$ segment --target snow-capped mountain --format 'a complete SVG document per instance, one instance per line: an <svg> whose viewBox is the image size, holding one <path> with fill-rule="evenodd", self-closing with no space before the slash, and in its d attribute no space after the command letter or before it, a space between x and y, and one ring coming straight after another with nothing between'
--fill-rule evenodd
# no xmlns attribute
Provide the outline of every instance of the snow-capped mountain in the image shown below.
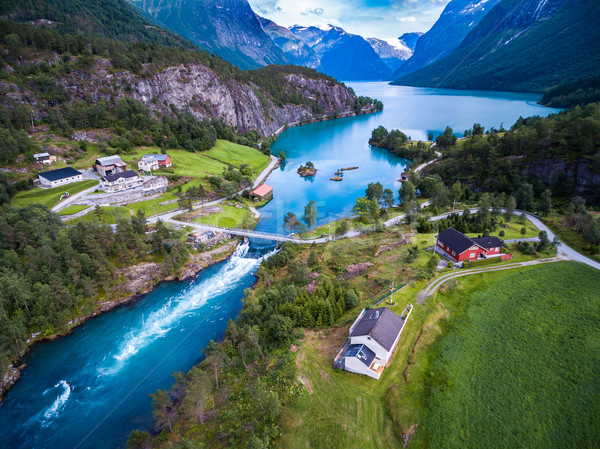
<svg viewBox="0 0 600 449"><path fill-rule="evenodd" d="M285 28L266 18L258 16L257 17L264 30L273 41L284 53L289 62L293 64L314 68L319 67L319 59L311 47L301 39L292 33L289 29Z"/></svg>
<svg viewBox="0 0 600 449"><path fill-rule="evenodd" d="M403 45L407 47L413 52L414 52L418 39L425 33L421 32L408 32L410 33L405 33L398 38L398 39Z"/></svg>
<svg viewBox="0 0 600 449"><path fill-rule="evenodd" d="M418 40L412 57L393 74L394 79L413 72L448 55L459 46L467 35L500 0L452 0L446 7L440 17L429 31L422 35Z"/></svg>
<svg viewBox="0 0 600 449"><path fill-rule="evenodd" d="M394 39L384 40L376 38L367 38L366 40L371 46L385 64L393 71L397 70L408 59L412 56L413 51L398 39Z"/></svg>
<svg viewBox="0 0 600 449"><path fill-rule="evenodd" d="M313 26L302 26L296 25L289 28L290 32L312 48L319 61L318 69L338 79L345 80L375 80L388 79L392 72L367 41L363 37L349 33L339 27L331 25Z"/></svg>

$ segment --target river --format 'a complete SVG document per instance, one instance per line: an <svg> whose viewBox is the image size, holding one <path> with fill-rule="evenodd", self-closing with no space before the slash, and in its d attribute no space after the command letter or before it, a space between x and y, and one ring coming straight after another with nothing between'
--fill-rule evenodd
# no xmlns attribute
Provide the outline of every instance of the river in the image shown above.
<svg viewBox="0 0 600 449"><path fill-rule="evenodd" d="M168 389L173 383L172 372L188 370L200 360L202 350L210 339L222 337L229 318L235 318L240 309L243 290L253 284L255 271L272 248L255 244L239 246L232 258L203 271L194 281L163 283L135 303L113 310L85 323L68 336L55 341L35 345L23 362L28 363L21 378L0 406L0 448L109 448L123 446L132 429L148 429L151 424L151 402L148 395L161 388ZM478 122L487 127L510 126L521 115L546 115L555 111L535 104L538 95L433 90L364 82L350 84L358 94L378 98L384 102L385 110L381 113L313 124L286 130L273 146L274 155L284 150L288 164L273 173L267 182L274 187L275 199L261 209L262 217L257 229L281 232L281 216L291 210L301 217L305 203L312 199L317 201L320 222L324 222L349 213L356 197L363 194L367 183L380 180L386 187L398 189L394 181L409 162L379 149L370 149L367 142L372 129L380 125L401 129L415 139L425 139L428 132L439 133L448 125L460 132ZM313 179L302 179L296 173L297 166L309 160L320 170ZM359 165L358 170L348 173L340 184L328 180L337 168Z"/></svg>

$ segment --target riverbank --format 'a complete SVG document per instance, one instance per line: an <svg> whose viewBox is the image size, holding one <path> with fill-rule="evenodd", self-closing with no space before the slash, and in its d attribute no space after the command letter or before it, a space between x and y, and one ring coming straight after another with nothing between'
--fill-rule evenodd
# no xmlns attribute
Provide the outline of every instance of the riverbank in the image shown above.
<svg viewBox="0 0 600 449"><path fill-rule="evenodd" d="M13 360L2 374L0 381L0 404L3 401L8 391L17 383L21 376L21 372L27 365L23 363L23 359L36 342L53 341L70 334L78 327L89 320L123 305L131 304L150 292L158 285L163 282L176 281L184 281L196 276L205 269L229 258L240 242L237 238L232 240L216 248L201 253L191 254L187 262L179 269L177 274L173 274L166 276L162 275L159 264L152 262L146 262L122 269L118 271L117 277L122 277L126 281L120 285L116 291L121 295L114 299L97 301L94 309L91 313L87 313L75 318L67 323L66 328L53 334L41 337L39 333L32 334L26 343L25 347Z"/></svg>

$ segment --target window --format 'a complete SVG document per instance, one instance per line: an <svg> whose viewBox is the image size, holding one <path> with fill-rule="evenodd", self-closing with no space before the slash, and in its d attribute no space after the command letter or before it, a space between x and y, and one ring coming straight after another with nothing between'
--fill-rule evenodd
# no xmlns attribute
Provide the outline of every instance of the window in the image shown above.
<svg viewBox="0 0 600 449"><path fill-rule="evenodd" d="M469 255L470 258L475 258L475 254L477 253L470 253L470 257Z"/></svg>

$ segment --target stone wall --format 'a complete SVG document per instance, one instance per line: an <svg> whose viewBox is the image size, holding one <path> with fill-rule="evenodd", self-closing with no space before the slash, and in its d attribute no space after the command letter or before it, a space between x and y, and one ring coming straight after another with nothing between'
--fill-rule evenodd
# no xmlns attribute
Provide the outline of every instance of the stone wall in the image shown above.
<svg viewBox="0 0 600 449"><path fill-rule="evenodd" d="M168 182L165 177L149 176L144 178L144 183L142 186L118 192L111 193L91 194L85 195L78 199L75 204L95 206L96 205L116 205L132 203L157 198L167 190Z"/></svg>

